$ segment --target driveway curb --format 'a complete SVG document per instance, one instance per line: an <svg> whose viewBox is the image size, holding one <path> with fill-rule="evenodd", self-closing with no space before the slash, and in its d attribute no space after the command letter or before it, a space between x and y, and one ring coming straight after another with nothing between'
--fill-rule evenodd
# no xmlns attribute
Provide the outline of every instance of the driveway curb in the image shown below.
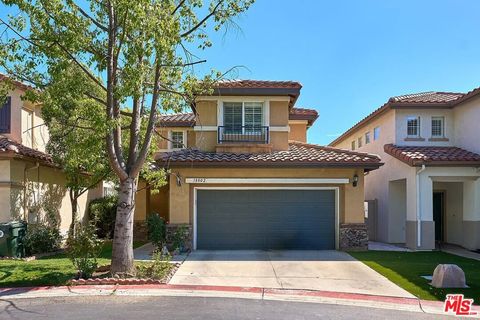
<svg viewBox="0 0 480 320"><path fill-rule="evenodd" d="M241 298L265 300L274 300L338 304L397 310L403 310L439 314L443 314L443 302L429 301L411 298L350 293L327 291L303 290L279 289L251 287L193 285L147 284L145 285L91 285L50 287L46 286L32 287L0 288L0 297L13 299L26 298L59 297L71 297L101 295L161 296L181 296L214 297Z"/></svg>

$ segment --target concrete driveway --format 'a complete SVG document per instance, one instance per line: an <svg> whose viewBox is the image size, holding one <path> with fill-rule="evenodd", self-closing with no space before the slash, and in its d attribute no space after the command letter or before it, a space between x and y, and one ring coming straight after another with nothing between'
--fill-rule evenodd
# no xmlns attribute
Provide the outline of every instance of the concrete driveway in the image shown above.
<svg viewBox="0 0 480 320"><path fill-rule="evenodd" d="M172 278L169 283L175 284L252 287L315 290L343 292L402 297L414 297L409 293L378 273L344 252L334 251L207 251L199 250L191 253Z"/></svg>

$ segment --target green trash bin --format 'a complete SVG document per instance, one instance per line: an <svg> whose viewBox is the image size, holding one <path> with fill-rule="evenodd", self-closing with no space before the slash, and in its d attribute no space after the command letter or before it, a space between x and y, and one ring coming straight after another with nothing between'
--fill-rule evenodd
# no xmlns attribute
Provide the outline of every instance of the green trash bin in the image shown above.
<svg viewBox="0 0 480 320"><path fill-rule="evenodd" d="M9 256L9 251L8 240L10 236L11 230L10 224L8 223L1 223L0 226L0 256L4 257Z"/></svg>
<svg viewBox="0 0 480 320"><path fill-rule="evenodd" d="M20 258L25 257L25 249L24 240L26 233L27 224L22 221L12 221L12 222L0 224L0 255L9 257Z"/></svg>

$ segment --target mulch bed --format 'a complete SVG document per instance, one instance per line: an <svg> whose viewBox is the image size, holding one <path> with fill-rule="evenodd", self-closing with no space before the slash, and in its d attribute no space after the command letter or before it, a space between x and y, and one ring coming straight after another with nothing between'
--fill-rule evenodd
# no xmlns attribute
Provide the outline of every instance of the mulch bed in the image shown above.
<svg viewBox="0 0 480 320"><path fill-rule="evenodd" d="M161 279L143 278L128 278L110 277L110 265L100 266L93 275L93 277L88 279L73 279L68 283L73 286L90 285L132 285L155 284L164 284L168 283L178 269L181 263L175 263L170 271L165 277Z"/></svg>

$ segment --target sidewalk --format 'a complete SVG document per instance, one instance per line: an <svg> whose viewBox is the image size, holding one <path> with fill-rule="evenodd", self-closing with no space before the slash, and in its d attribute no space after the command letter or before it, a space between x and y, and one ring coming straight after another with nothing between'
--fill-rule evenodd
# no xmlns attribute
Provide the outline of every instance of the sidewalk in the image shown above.
<svg viewBox="0 0 480 320"><path fill-rule="evenodd" d="M300 290L291 290L249 287L204 286L172 285L163 285L95 286L51 287L5 288L0 288L0 296L3 300L57 297L71 297L105 295L130 296L180 296L203 297L239 298L250 299L307 302L356 306L427 313L436 314L443 314L443 302L421 300L414 298L406 298L347 293L324 291Z"/></svg>
<svg viewBox="0 0 480 320"><path fill-rule="evenodd" d="M468 258L480 261L480 254L471 251L456 245L448 244L442 244L441 249L441 251L445 252L459 256L466 258Z"/></svg>

